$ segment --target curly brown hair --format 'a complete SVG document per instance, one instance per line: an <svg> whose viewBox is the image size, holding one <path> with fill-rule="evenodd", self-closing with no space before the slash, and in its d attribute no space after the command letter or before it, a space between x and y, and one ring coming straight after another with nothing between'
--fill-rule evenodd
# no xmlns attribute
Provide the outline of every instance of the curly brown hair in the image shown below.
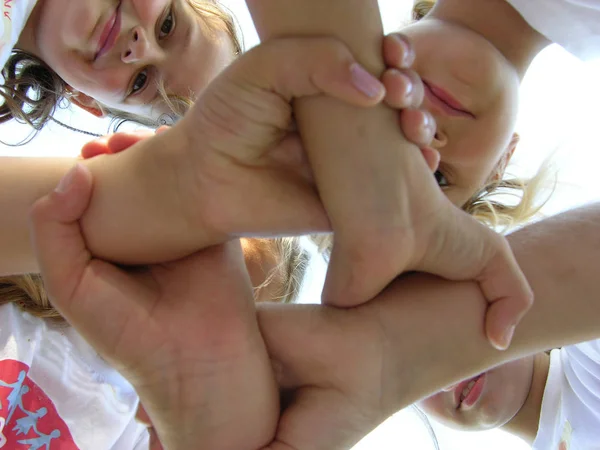
<svg viewBox="0 0 600 450"><path fill-rule="evenodd" d="M0 87L0 95L3 101L0 107L0 124L13 120L30 125L36 133L40 131L48 122L52 120L57 108L69 105L69 92L67 84L57 75L55 71L37 57L19 50L14 50L2 71L3 83ZM237 35L233 17L213 0L187 0L194 11L214 29L223 29L231 39L236 55L242 51L241 42ZM162 124L158 121L145 117L103 107L104 111L113 118L116 127L124 121L132 121L155 129ZM162 95L176 117L181 116L192 103L191 99L183 99L171 96L161 90Z"/></svg>

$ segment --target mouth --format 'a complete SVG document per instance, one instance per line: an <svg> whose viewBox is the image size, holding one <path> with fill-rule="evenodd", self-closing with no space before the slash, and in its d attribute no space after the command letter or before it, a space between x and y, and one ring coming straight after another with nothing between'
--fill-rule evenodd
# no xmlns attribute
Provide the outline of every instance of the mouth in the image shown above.
<svg viewBox="0 0 600 450"><path fill-rule="evenodd" d="M457 386L454 390L456 409L465 410L469 409L475 405L480 398L483 392L483 388L486 380L485 373L483 373L469 380L464 381Z"/></svg>
<svg viewBox="0 0 600 450"><path fill-rule="evenodd" d="M119 35L121 27L121 16L120 12L121 2L119 2L114 12L108 19L104 26L98 42L97 49L94 57L94 61L98 60L102 56L111 50L115 44Z"/></svg>
<svg viewBox="0 0 600 450"><path fill-rule="evenodd" d="M450 94L441 88L434 85L428 81L422 80L425 88L425 95L430 104L437 110L443 114L454 117L464 117L472 119L475 119L475 115L469 111L457 100Z"/></svg>

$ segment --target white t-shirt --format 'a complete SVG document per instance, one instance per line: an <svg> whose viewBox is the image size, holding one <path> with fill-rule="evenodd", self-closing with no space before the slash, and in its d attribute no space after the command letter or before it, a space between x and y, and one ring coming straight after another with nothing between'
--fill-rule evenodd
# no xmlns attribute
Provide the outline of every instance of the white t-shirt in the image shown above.
<svg viewBox="0 0 600 450"><path fill-rule="evenodd" d="M544 393L538 434L533 445L533 450L600 450L600 339L552 351L551 356L550 368Z"/></svg>
<svg viewBox="0 0 600 450"><path fill-rule="evenodd" d="M97 354L72 328L36 318L20 310L12 304L0 306L0 449L21 450L147 450L149 446L149 435L145 428L134 420L139 399L131 385L104 361Z"/></svg>
<svg viewBox="0 0 600 450"><path fill-rule="evenodd" d="M38 0L0 0L0 6L2 14L2 19L0 22L0 69L4 67L10 55L13 48L17 42L20 35L37 1Z"/></svg>
<svg viewBox="0 0 600 450"><path fill-rule="evenodd" d="M550 40L560 45L576 56L584 60L588 60L600 57L600 0L507 0L523 17L530 25Z"/></svg>

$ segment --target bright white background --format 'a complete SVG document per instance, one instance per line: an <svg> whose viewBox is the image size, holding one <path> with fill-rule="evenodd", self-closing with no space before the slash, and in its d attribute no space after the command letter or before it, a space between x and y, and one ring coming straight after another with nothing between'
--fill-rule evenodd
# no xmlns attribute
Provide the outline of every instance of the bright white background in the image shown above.
<svg viewBox="0 0 600 450"><path fill-rule="evenodd" d="M600 200L600 187L597 176L600 163L600 128L598 108L600 104L600 61L584 64L554 45L537 58L523 84L520 117L517 130L523 139L509 171L521 175L532 175L543 161L553 152L552 161L558 177L558 186L552 199L543 210L546 216L587 202ZM414 413L409 410L398 414L356 446L356 450L387 450L404 448L429 450L434 448L425 427ZM10 147L0 144L0 155L27 156L75 156L88 137L66 131L52 124L32 142L24 147ZM528 449L521 441L500 431L477 433L458 433L433 424L442 450L473 450ZM408 21L412 0L379 0L386 32L394 31ZM258 41L243 0L222 0L235 14L243 31L246 49ZM107 131L108 123L85 115L63 110L59 115L60 119L77 127L102 134ZM324 276L324 264L314 263L303 292L305 302L318 299ZM0 138L4 143L15 144L28 135L28 127L11 124L0 126Z"/></svg>

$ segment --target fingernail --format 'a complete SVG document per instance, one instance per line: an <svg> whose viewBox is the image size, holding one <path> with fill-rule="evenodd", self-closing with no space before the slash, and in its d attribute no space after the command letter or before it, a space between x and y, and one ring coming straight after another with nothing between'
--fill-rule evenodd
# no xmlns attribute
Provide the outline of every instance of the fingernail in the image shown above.
<svg viewBox="0 0 600 450"><path fill-rule="evenodd" d="M499 343L498 350L504 351L507 350L510 345L514 335L516 327L516 325L511 325L505 332L501 342Z"/></svg>
<svg viewBox="0 0 600 450"><path fill-rule="evenodd" d="M350 67L352 80L355 87L369 97L374 98L383 94L384 88L380 81L363 68L360 64L355 63Z"/></svg>
<svg viewBox="0 0 600 450"><path fill-rule="evenodd" d="M403 76L405 79L406 83L406 87L405 94L404 94L406 99L409 99L413 92L414 88L413 84L409 77L403 75Z"/></svg>
<svg viewBox="0 0 600 450"><path fill-rule="evenodd" d="M407 41L399 35L394 35L395 39L399 42L400 46L402 47L403 57L401 62L402 68L409 68L414 63L415 55L411 45L409 45Z"/></svg>
<svg viewBox="0 0 600 450"><path fill-rule="evenodd" d="M73 182L76 173L79 167L79 164L77 164L69 170L65 176L61 179L59 183L55 189L55 192L62 194L66 193L70 188Z"/></svg>

